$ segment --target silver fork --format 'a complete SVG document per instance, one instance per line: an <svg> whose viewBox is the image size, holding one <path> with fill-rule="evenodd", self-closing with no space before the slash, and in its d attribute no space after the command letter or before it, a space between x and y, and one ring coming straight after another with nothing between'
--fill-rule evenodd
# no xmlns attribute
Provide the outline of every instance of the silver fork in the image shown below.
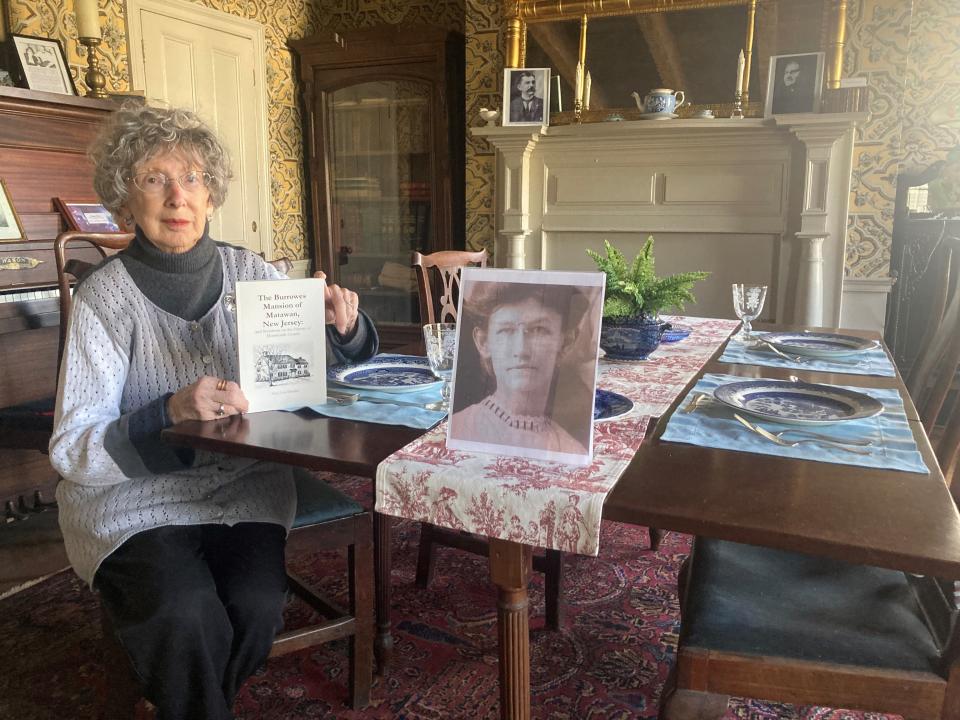
<svg viewBox="0 0 960 720"><path fill-rule="evenodd" d="M691 413L696 411L701 408L701 406L712 403L713 399L709 394L702 392L697 392L689 402L683 407L682 412L685 413Z"/></svg>
<svg viewBox="0 0 960 720"><path fill-rule="evenodd" d="M442 409L442 403L438 402L425 403L418 403L407 401L377 398L364 397L349 393L339 393L335 395L329 393L327 399L331 404L344 405L351 405L360 402L366 402L376 404L386 404L400 406L407 406L430 410L438 411Z"/></svg>
<svg viewBox="0 0 960 720"><path fill-rule="evenodd" d="M802 443L814 443L826 445L851 453L861 455L870 455L868 450L854 448L848 445L856 445L860 447L866 447L872 445L872 441L839 441L805 431L799 431L787 430L775 433L768 430L747 420L735 412L734 417L743 425L755 433L776 444L786 447L795 447ZM781 436L787 433L802 433L812 436L795 440L784 440Z"/></svg>
<svg viewBox="0 0 960 720"><path fill-rule="evenodd" d="M784 352L768 341L761 338L757 338L758 342L777 355L790 361L802 364L809 362L809 359L801 356L790 355Z"/></svg>

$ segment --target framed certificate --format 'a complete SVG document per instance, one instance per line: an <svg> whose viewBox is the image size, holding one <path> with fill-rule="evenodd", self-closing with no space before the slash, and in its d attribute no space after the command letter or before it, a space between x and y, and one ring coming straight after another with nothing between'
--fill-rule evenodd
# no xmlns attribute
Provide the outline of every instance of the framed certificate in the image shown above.
<svg viewBox="0 0 960 720"><path fill-rule="evenodd" d="M93 202L72 201L57 197L52 200L64 218L68 229L87 232L110 233L118 233L122 231L111 214L103 205Z"/></svg>
<svg viewBox="0 0 960 720"><path fill-rule="evenodd" d="M19 219L13 206L12 201L6 186L2 178L0 178L0 242L13 242L23 240L26 236Z"/></svg>
<svg viewBox="0 0 960 720"><path fill-rule="evenodd" d="M13 46L12 58L18 75L21 81L28 89L72 95L77 94L73 80L70 74L63 48L58 40L17 34L11 34L10 39Z"/></svg>

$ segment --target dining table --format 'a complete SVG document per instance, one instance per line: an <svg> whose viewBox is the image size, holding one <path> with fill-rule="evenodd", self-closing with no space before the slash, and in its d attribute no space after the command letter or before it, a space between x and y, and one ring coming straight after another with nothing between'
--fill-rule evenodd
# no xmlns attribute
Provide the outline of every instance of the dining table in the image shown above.
<svg viewBox="0 0 960 720"><path fill-rule="evenodd" d="M698 327L710 337L693 353L677 345L653 354L645 364L601 363L598 383L625 389L622 379L655 378L658 361L671 382L653 383L643 389L629 420L637 441L602 500L602 519L787 550L950 579L960 579L960 519L921 423L898 372L883 376L719 361L735 324L714 321L695 325L689 347L695 349ZM898 392L902 400L902 415L928 471L923 473L794 458L664 440L663 436L673 414L690 410L692 388L710 374L807 382ZM392 645L389 621L390 515L424 521L381 501L380 493L389 467L404 466L405 451L423 447L424 439L440 434L443 429L421 430L322 417L310 411L288 412L273 411L206 422L185 422L163 431L165 440L196 448L299 465L311 469L353 473L377 479L380 512L375 513L377 608L377 657L384 667ZM530 717L530 649L527 587L532 570L532 554L537 541L502 534L490 536L489 570L497 595L501 718L524 720ZM820 328L827 332L839 332L883 342L876 332ZM792 329L785 326L756 325L759 330Z"/></svg>

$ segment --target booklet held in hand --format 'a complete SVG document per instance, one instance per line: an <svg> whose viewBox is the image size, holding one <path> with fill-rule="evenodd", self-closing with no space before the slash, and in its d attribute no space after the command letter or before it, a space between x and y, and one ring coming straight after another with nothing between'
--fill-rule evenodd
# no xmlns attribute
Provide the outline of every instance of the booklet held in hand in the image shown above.
<svg viewBox="0 0 960 720"><path fill-rule="evenodd" d="M249 412L283 409L293 409L326 403L326 343L324 305L325 282L318 279L305 279L238 282L236 288L237 328L239 353L240 385L249 402Z"/></svg>

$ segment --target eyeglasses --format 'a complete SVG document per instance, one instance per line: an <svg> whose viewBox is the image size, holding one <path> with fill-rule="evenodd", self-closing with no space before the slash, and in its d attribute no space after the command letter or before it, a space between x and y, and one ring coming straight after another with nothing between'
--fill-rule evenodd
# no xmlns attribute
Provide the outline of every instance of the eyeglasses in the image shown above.
<svg viewBox="0 0 960 720"><path fill-rule="evenodd" d="M171 182L176 181L185 192L192 193L208 185L214 177L207 172L194 170L186 173L176 178L171 178L160 172L152 172L142 173L132 176L131 179L136 187L145 194L156 195L166 192Z"/></svg>

